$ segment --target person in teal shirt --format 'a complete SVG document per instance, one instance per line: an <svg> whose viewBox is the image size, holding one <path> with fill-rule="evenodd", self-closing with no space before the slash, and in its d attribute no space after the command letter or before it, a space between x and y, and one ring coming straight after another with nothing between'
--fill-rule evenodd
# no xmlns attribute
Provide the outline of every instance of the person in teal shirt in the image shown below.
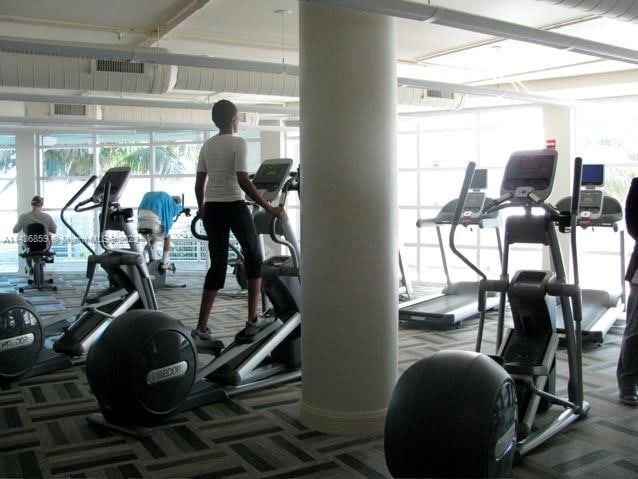
<svg viewBox="0 0 638 479"><path fill-rule="evenodd" d="M144 195L138 208L138 233L142 230L150 230L150 234L146 235L149 249L154 248L156 241L163 240L163 247L162 264L168 266L168 257L171 246L170 237L170 230L173 224L175 217L183 211L183 206L171 196L167 193L163 191L148 192Z"/></svg>

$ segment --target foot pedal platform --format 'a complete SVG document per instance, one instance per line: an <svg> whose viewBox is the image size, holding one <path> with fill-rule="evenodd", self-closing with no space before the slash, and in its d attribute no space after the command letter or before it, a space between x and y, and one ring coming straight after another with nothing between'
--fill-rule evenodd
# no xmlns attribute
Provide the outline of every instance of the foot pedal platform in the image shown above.
<svg viewBox="0 0 638 479"><path fill-rule="evenodd" d="M197 338L193 338L197 349L197 352L201 354L211 354L215 356L219 356L225 347L224 343L220 340L214 339L205 340L195 337Z"/></svg>
<svg viewBox="0 0 638 479"><path fill-rule="evenodd" d="M245 327L236 334L235 339L236 342L242 344L248 344L260 341L271 334L275 332L282 325L282 321L276 320L255 334L253 335L245 335Z"/></svg>

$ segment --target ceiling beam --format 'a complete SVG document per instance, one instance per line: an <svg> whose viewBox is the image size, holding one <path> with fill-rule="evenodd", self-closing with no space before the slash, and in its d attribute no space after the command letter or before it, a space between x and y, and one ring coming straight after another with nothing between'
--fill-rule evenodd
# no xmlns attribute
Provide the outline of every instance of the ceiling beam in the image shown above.
<svg viewBox="0 0 638 479"><path fill-rule="evenodd" d="M345 8L435 24L502 38L519 41L601 58L629 63L638 64L638 51L630 49L593 41L496 19L405 0L300 0L305 2Z"/></svg>
<svg viewBox="0 0 638 479"><path fill-rule="evenodd" d="M209 110L213 107L211 103L201 102L188 102L164 100L152 100L129 98L103 97L89 96L59 95L51 95L20 93L0 93L0 101L38 102L72 104L93 105L107 105L133 107L168 108L198 110ZM239 110L243 112L251 112L265 114L298 115L300 110L293 108L289 108L272 105L266 105L235 103Z"/></svg>
<svg viewBox="0 0 638 479"><path fill-rule="evenodd" d="M201 55L192 55L171 53L153 48L139 48L109 47L101 45L53 42L41 42L24 39L19 39L0 37L0 51L41 55L64 56L68 57L102 59L158 64L211 68L268 73L298 75L299 70L298 66L287 64L240 60L212 57Z"/></svg>
<svg viewBox="0 0 638 479"><path fill-rule="evenodd" d="M525 92L519 92L507 90L485 87L450 83L427 80L414 79L410 78L400 77L397 82L401 86L408 86L422 89L461 93L480 96L485 96L533 103L569 106L575 105L577 101L570 99L565 99Z"/></svg>
<svg viewBox="0 0 638 479"><path fill-rule="evenodd" d="M186 4L181 8L167 21L161 26L157 26L156 33L155 35L151 35L138 46L148 47L158 42L163 38L171 31L180 25L208 4L211 0L187 0Z"/></svg>
<svg viewBox="0 0 638 479"><path fill-rule="evenodd" d="M111 59L183 66L188 66L278 74L299 75L299 66L279 63L258 62L162 52L154 49L129 49L80 44L46 43L12 39L0 38L0 51L8 51L16 53L21 53L101 59ZM536 103L553 104L563 105L570 102L557 98L520 92L515 94L515 99L512 92L460 84L436 82L406 78L398 78L398 86L408 86L450 92L466 93L475 95L506 98Z"/></svg>
<svg viewBox="0 0 638 479"><path fill-rule="evenodd" d="M77 127L95 129L110 129L123 128L129 130L140 131L163 130L216 130L216 127L211 123L206 123L152 122L145 122L141 125L139 121L117 120L98 120L87 118L77 118L59 117L55 118L45 117L0 116L0 126L5 126L6 128L23 127L30 129L60 129L60 127L67 127L72 128ZM266 125L259 125L252 127L244 126L240 124L238 129L243 130L278 131L297 131L297 128L293 127Z"/></svg>

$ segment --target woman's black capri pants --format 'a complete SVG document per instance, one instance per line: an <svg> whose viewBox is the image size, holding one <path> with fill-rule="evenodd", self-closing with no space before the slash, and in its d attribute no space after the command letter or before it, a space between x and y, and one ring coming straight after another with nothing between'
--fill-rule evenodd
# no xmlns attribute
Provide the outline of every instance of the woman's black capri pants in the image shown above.
<svg viewBox="0 0 638 479"><path fill-rule="evenodd" d="M223 288L225 282L228 259L229 239L229 232L232 231L242 250L247 279L256 279L261 277L262 255L255 227L248 207L244 200L232 202L205 202L203 222L208 238L208 243L211 265L206 275L204 286L204 290L218 290Z"/></svg>

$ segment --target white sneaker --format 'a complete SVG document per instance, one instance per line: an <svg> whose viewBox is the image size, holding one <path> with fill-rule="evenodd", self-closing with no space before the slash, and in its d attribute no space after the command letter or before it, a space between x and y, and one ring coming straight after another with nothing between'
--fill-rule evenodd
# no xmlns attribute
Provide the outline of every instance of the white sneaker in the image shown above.
<svg viewBox="0 0 638 479"><path fill-rule="evenodd" d="M266 327L271 324L276 320L276 316L258 316L255 321L247 321L244 333L245 336L253 336Z"/></svg>

